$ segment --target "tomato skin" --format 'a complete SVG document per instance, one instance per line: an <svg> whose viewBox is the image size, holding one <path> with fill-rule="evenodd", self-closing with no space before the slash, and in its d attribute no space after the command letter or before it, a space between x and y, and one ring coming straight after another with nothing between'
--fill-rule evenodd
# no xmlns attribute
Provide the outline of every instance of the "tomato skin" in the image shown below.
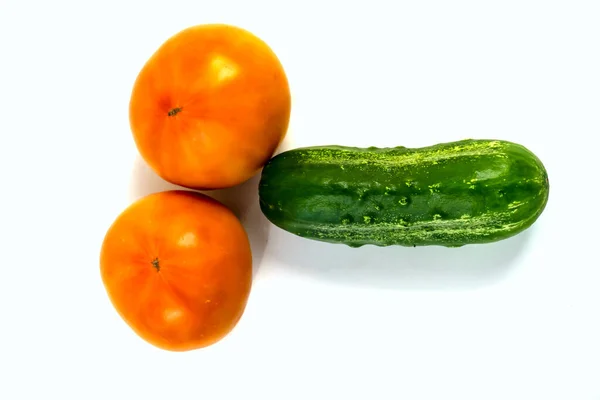
<svg viewBox="0 0 600 400"><path fill-rule="evenodd" d="M278 58L268 45L248 31L229 25L212 24L193 26L183 30L166 40L143 66L133 86L129 107L130 126L136 146L142 157L155 172L165 180L184 187L204 190L230 187L245 181L257 173L273 154L285 136L289 123L291 108L291 96L286 74Z"/></svg>
<svg viewBox="0 0 600 400"><path fill-rule="evenodd" d="M252 276L252 255L246 232L236 216L225 206L208 196L195 192L175 190L151 194L133 203L117 217L106 233L101 249L100 260L101 277L111 302L121 317L139 336L156 347L173 351L185 351L209 346L222 339L234 328L244 312L251 286Z"/></svg>

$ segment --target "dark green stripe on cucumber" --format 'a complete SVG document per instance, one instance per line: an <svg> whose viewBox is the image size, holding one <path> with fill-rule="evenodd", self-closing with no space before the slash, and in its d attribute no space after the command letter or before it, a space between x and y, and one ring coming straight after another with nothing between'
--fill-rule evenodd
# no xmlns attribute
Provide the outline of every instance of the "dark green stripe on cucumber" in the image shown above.
<svg viewBox="0 0 600 400"><path fill-rule="evenodd" d="M357 247L369 244L380 246L398 245L407 246L437 245L455 247L471 244L495 242L516 235L531 226L545 209L549 194L549 183L546 170L538 157L521 145L501 140L464 140L419 148L361 148L338 146L322 146L299 148L283 152L272 158L263 169L259 188L260 206L263 213L273 224L291 233L305 238Z"/></svg>

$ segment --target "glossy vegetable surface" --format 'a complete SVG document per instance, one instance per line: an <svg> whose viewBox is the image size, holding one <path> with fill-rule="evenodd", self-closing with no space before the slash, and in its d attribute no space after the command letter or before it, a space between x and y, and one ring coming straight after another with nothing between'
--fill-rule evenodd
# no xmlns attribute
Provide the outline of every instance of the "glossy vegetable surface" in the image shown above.
<svg viewBox="0 0 600 400"><path fill-rule="evenodd" d="M358 148L338 146L324 146L295 149L278 154L263 169L259 190L261 210L272 223L289 232L306 238L335 243L343 243L354 247L370 244L381 246L396 245L411 246L438 245L450 247L498 241L518 234L533 224L545 208L549 193L549 183L547 173L541 161L531 152L519 144L496 140L465 140L420 148Z"/></svg>
<svg viewBox="0 0 600 400"><path fill-rule="evenodd" d="M234 328L244 311L251 286L252 272L251 252L248 239L242 225L228 208L205 195L183 191L169 191L152 194L135 202L119 215L106 233L101 250L100 262L101 276L110 300L122 318L143 339L160 348L176 351L183 351L207 346L220 340Z"/></svg>
<svg viewBox="0 0 600 400"><path fill-rule="evenodd" d="M174 35L161 45L145 64L137 77L132 90L129 108L130 125L136 145L141 155L153 170L165 180L186 187L198 189L212 189L230 187L243 182L258 172L271 156L286 134L291 110L291 98L286 75L278 58L266 43L248 31L229 25L195 25Z"/></svg>

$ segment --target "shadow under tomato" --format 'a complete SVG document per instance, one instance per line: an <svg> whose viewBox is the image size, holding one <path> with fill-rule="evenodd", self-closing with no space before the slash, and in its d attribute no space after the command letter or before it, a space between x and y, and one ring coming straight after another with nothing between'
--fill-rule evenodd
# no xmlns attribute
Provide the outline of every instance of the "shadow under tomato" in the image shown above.
<svg viewBox="0 0 600 400"><path fill-rule="evenodd" d="M210 191L198 191L219 201L229 208L240 220L246 231L251 246L253 259L253 275L255 277L262 260L268 237L268 222L261 213L258 200L258 185L260 178L260 173L249 180L239 185L230 188ZM180 186L169 183L156 174L138 154L133 166L129 192L129 201L132 202L140 198L153 193L170 190L191 190Z"/></svg>
<svg viewBox="0 0 600 400"><path fill-rule="evenodd" d="M469 245L458 248L447 248L439 246L411 247L390 246L386 247L365 246L358 248L351 248L341 244L331 244L300 238L276 228L271 232L269 240L269 254L294 273L303 274L337 284L374 287L382 289L421 290L467 290L495 284L505 278L518 263L519 257L526 248L535 226L514 237L490 244Z"/></svg>

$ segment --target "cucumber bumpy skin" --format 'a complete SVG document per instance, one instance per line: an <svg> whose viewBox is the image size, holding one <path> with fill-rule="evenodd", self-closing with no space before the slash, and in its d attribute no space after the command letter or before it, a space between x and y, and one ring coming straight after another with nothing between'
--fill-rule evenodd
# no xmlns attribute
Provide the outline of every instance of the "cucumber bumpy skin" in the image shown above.
<svg viewBox="0 0 600 400"><path fill-rule="evenodd" d="M543 212L549 197L549 182L546 169L538 157L521 145L501 140L478 140L471 139L419 148L396 147L392 148L329 146L304 147L282 152L271 159L263 169L259 186L260 209L270 222L288 232L309 239L358 247L369 244L380 246L416 246L437 245L451 247L499 241L518 234L531 226Z"/></svg>

